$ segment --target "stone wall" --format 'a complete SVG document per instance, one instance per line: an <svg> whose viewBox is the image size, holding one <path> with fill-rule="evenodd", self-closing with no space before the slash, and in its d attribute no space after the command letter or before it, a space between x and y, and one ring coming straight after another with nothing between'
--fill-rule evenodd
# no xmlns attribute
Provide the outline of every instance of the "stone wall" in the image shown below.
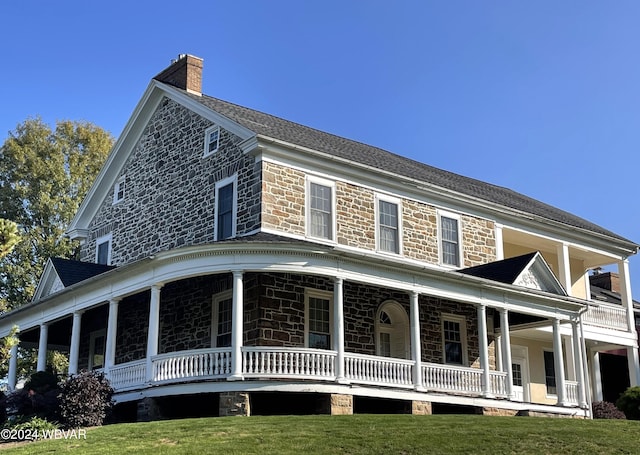
<svg viewBox="0 0 640 455"><path fill-rule="evenodd" d="M121 300L118 306L118 324L117 329L115 361L116 364L139 360L146 358L146 353L148 330L150 291L146 291L127 297Z"/></svg>
<svg viewBox="0 0 640 455"><path fill-rule="evenodd" d="M78 364L78 370L88 369L89 365L90 341L90 337L92 332L104 329L106 334L108 307L108 303L105 304L89 310L83 313L82 318L81 325Z"/></svg>
<svg viewBox="0 0 640 455"><path fill-rule="evenodd" d="M125 177L125 199L114 205L112 190L105 198L90 225L89 237L81 249L81 260L92 262L95 260L96 238L112 233L112 265L122 265L161 251L183 246L204 244L214 241L215 207L215 183L237 173L238 215L236 228L238 234L255 230L260 224L261 164L252 157L244 155L237 145L241 139L221 128L219 151L204 158L204 132L212 123L169 99L164 99L151 118L118 177Z"/></svg>

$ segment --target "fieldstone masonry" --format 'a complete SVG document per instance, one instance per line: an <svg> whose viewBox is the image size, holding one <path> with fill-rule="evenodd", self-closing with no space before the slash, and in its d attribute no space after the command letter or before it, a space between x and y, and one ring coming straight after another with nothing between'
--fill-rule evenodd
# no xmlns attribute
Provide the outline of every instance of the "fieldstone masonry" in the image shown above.
<svg viewBox="0 0 640 455"><path fill-rule="evenodd" d="M228 416L250 416L250 398L249 393L241 392L222 392L219 397L219 417Z"/></svg>

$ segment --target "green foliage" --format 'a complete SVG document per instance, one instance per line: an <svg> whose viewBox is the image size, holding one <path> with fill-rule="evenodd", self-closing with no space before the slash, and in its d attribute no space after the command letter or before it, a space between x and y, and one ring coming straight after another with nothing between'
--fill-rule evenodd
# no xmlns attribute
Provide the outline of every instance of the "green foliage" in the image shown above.
<svg viewBox="0 0 640 455"><path fill-rule="evenodd" d="M84 371L71 377L63 384L61 399L61 415L66 428L75 428L102 425L113 405L112 398L114 391L106 377L101 373Z"/></svg>
<svg viewBox="0 0 640 455"><path fill-rule="evenodd" d="M45 431L49 431L59 429L59 425L55 422L50 421L39 417L27 417L21 416L12 422L8 427L17 430L31 430L32 433L37 430L38 433Z"/></svg>
<svg viewBox="0 0 640 455"><path fill-rule="evenodd" d="M27 120L16 127L0 148L0 218L11 220L20 226L20 239L9 254L0 260L0 311L6 311L28 302L33 296L39 275L49 257L60 257L73 258L76 252L76 245L64 236L64 232L98 173L113 143L113 137L101 128L86 122L60 121L54 130L37 118Z"/></svg>
<svg viewBox="0 0 640 455"><path fill-rule="evenodd" d="M19 343L19 340L17 335L19 331L18 327L15 324L8 335L0 340L0 375L5 377L8 372L8 364L10 356L10 352L13 347Z"/></svg>
<svg viewBox="0 0 640 455"><path fill-rule="evenodd" d="M15 391L7 396L7 408L11 416L22 416L28 419L32 417L40 417L52 421L59 420L59 415L60 403L59 396L61 391L59 386L57 377L51 373L47 372L38 372L33 374L25 384L23 388Z"/></svg>
<svg viewBox="0 0 640 455"><path fill-rule="evenodd" d="M627 419L632 420L640 420L640 386L633 387L629 387L620 397L616 402L616 406L626 415Z"/></svg>
<svg viewBox="0 0 640 455"><path fill-rule="evenodd" d="M14 246L18 243L20 239L18 231L18 227L16 223L6 219L0 218L0 258L2 258L11 252Z"/></svg>
<svg viewBox="0 0 640 455"><path fill-rule="evenodd" d="M593 419L627 419L624 413L616 407L614 403L603 401L594 402L592 406L593 414Z"/></svg>

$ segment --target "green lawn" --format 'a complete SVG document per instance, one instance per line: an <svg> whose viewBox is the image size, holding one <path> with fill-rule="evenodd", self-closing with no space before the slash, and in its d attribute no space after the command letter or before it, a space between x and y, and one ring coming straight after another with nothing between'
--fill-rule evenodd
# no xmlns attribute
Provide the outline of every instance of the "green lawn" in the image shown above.
<svg viewBox="0 0 640 455"><path fill-rule="evenodd" d="M445 415L429 416L394 415L356 415L352 416L291 416L204 418L115 425L89 429L85 440L66 440L32 442L15 447L0 446L3 454L60 454L64 453L85 454L125 453L144 454L198 454L209 453L238 454L287 454L337 453L360 454L384 453L405 454L471 453L490 454L635 454L640 452L640 421L579 420L525 417L502 417Z"/></svg>

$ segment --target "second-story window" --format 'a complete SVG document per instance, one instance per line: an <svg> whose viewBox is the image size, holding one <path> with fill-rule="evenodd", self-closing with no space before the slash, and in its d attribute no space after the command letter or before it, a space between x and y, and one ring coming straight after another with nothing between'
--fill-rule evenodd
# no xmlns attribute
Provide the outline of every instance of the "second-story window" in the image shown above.
<svg viewBox="0 0 640 455"><path fill-rule="evenodd" d="M440 214L439 219L439 234L441 263L445 265L457 267L461 266L461 251L460 232L459 217L455 215L444 214Z"/></svg>
<svg viewBox="0 0 640 455"><path fill-rule="evenodd" d="M235 236L236 206L236 176L220 181L216 186L216 193L215 197L216 203L216 215L215 240L221 240L230 238Z"/></svg>
<svg viewBox="0 0 640 455"><path fill-rule="evenodd" d="M388 252L397 254L400 253L400 229L399 202L382 199L377 199L378 243L378 247L380 251Z"/></svg>
<svg viewBox="0 0 640 455"><path fill-rule="evenodd" d="M220 130L219 126L215 126L208 128L205 132L204 153L204 157L214 153L218 150L219 146L220 138Z"/></svg>
<svg viewBox="0 0 640 455"><path fill-rule="evenodd" d="M308 215L308 236L330 240L334 240L334 217L333 186L330 182L312 181L308 181L308 195L307 199Z"/></svg>
<svg viewBox="0 0 640 455"><path fill-rule="evenodd" d="M116 182L114 186L113 199L113 204L115 204L123 200L125 196L125 176L121 176Z"/></svg>
<svg viewBox="0 0 640 455"><path fill-rule="evenodd" d="M97 264L110 265L111 263L111 246L112 238L111 234L109 234L104 236L100 237L96 240L96 254L95 261Z"/></svg>

